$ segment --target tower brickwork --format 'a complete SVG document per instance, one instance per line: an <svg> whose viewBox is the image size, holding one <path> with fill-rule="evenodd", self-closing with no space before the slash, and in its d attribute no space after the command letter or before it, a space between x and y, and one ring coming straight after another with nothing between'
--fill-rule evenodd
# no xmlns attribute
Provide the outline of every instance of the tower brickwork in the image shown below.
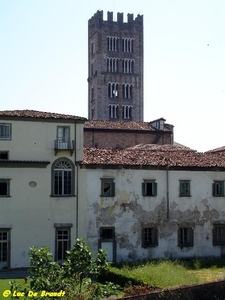
<svg viewBox="0 0 225 300"><path fill-rule="evenodd" d="M113 21L113 12L108 12L107 21L103 20L103 11L97 11L93 17L88 21L88 118L91 120L130 120L138 122L143 122L143 16L139 15L134 19L133 14L127 14L127 23L123 19L123 13L117 13L117 21Z"/></svg>

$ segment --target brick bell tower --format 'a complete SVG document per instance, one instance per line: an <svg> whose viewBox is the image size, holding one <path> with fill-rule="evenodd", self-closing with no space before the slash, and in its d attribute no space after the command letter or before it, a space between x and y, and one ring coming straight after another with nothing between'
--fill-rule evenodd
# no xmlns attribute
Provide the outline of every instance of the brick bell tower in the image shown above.
<svg viewBox="0 0 225 300"><path fill-rule="evenodd" d="M139 15L134 19L132 14L127 14L127 23L123 19L123 13L117 13L117 21L113 21L113 12L108 12L107 20L103 21L103 11L97 11L88 23L88 116L89 120L130 120L138 122L143 122L143 15Z"/></svg>

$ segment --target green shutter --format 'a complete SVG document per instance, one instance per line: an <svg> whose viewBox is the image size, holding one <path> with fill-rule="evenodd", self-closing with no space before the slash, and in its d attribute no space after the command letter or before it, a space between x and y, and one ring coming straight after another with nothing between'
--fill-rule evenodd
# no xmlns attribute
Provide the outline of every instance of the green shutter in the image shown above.
<svg viewBox="0 0 225 300"><path fill-rule="evenodd" d="M154 182L154 196L157 196L157 184L158 183Z"/></svg>
<svg viewBox="0 0 225 300"><path fill-rule="evenodd" d="M212 185L212 195L215 196L215 190L216 186L214 182Z"/></svg>
<svg viewBox="0 0 225 300"><path fill-rule="evenodd" d="M144 181L142 184L142 195L145 196L146 196L146 192L145 183Z"/></svg>
<svg viewBox="0 0 225 300"><path fill-rule="evenodd" d="M115 182L112 182L111 185L112 188L111 192L111 196L114 197L115 195Z"/></svg>
<svg viewBox="0 0 225 300"><path fill-rule="evenodd" d="M142 228L141 232L142 240L142 248L146 248L145 240L145 236L144 231L146 229Z"/></svg>
<svg viewBox="0 0 225 300"><path fill-rule="evenodd" d="M224 194L224 182L221 182L220 186L221 184L221 192L220 196L222 196L223 198Z"/></svg>

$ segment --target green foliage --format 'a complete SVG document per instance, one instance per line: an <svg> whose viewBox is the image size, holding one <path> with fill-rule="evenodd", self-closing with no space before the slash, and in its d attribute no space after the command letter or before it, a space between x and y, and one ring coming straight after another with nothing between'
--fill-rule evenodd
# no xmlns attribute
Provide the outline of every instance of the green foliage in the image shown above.
<svg viewBox="0 0 225 300"><path fill-rule="evenodd" d="M67 258L67 259L64 264L65 271L67 277L72 277L79 276L79 277L81 281L86 278L90 278L90 279L95 281L102 270L106 268L107 264L106 260L105 253L101 248L99 251L96 257L94 257L88 245L84 243L82 239L77 239L75 244L72 250L67 252L68 253Z"/></svg>
<svg viewBox="0 0 225 300"><path fill-rule="evenodd" d="M115 285L108 283L101 285L97 282L97 279L102 270L106 269L108 265L106 261L105 251L101 250L94 256L88 245L81 239L76 239L73 249L67 252L67 257L65 262L61 265L54 261L53 257L48 248L44 247L39 249L35 247L30 248L29 254L30 260L30 271L33 278L30 285L31 290L39 292L43 290L47 292L54 292L65 291L64 299L67 300L77 299L82 300L94 300L106 295L110 295L115 292Z"/></svg>
<svg viewBox="0 0 225 300"><path fill-rule="evenodd" d="M30 286L33 291L41 291L43 290L51 292L55 292L65 289L66 283L64 277L64 271L62 267L56 262L54 262L54 258L47 247L43 247L39 249L36 247L31 247L29 252L30 262L30 271L33 276L33 279Z"/></svg>

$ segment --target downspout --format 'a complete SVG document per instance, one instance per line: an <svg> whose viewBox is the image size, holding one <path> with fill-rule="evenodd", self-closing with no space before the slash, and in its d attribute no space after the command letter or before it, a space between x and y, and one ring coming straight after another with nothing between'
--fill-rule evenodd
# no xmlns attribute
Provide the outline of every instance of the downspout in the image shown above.
<svg viewBox="0 0 225 300"><path fill-rule="evenodd" d="M76 216L76 238L78 238L78 173L77 156L76 152L77 150L77 141L76 143L77 135L77 131L76 133L77 126L76 126L77 124L75 119L75 134L74 132L75 136L74 142L75 154L75 158L76 174L76 196L75 194L76 199L75 203L76 203L75 207L76 211L75 218Z"/></svg>
<svg viewBox="0 0 225 300"><path fill-rule="evenodd" d="M169 166L167 163L166 174L166 189L167 193L166 191L167 197L166 195L167 201L167 219L168 221L170 217L169 212Z"/></svg>

